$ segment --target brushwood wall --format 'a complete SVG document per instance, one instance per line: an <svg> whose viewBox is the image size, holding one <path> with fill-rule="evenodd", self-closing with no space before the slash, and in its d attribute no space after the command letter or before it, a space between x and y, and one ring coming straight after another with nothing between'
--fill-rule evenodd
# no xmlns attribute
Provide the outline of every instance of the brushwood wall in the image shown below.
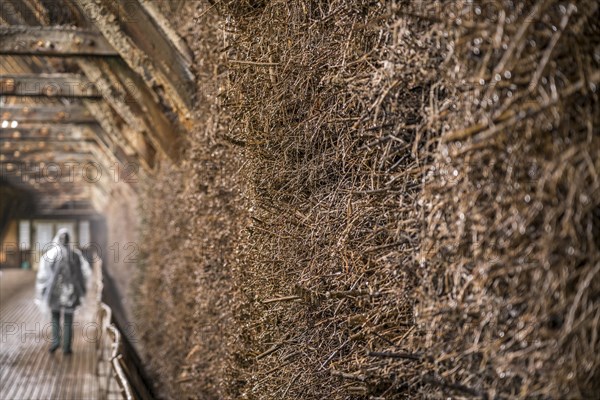
<svg viewBox="0 0 600 400"><path fill-rule="evenodd" d="M142 259L136 291L144 354L164 398L438 398L445 396L496 398L586 398L599 391L600 270L600 154L598 85L600 81L599 11L597 2L584 0L575 5L553 0L538 2L404 1L374 2L340 1L163 2L159 4L194 51L198 81L195 125L179 163L163 163L152 181L146 183L142 205Z"/></svg>

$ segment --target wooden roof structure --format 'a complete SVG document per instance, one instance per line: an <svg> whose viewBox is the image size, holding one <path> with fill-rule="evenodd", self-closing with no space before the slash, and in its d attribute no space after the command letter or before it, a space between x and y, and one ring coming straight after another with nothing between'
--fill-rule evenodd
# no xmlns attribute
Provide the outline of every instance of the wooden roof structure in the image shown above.
<svg viewBox="0 0 600 400"><path fill-rule="evenodd" d="M39 214L51 214L75 203L91 212L100 212L113 193L136 192L136 179L151 174L161 159L168 158L177 161L181 139L189 125L190 111L194 104L195 80L191 67L193 61L191 52L153 3L145 0L2 0L0 18L0 183L22 188L36 196Z"/></svg>

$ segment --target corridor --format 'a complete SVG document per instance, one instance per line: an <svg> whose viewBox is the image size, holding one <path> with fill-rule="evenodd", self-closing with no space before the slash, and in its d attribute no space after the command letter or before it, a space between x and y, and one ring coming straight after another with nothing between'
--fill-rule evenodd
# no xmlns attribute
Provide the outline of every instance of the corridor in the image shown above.
<svg viewBox="0 0 600 400"><path fill-rule="evenodd" d="M63 356L60 350L51 355L48 351L50 336L50 327L49 318L43 315L33 301L35 273L28 270L7 269L0 272L0 321L1 327L0 350L0 398L4 400L15 399L100 399L105 395L107 365L101 365L99 370L104 373L96 375L96 343L100 333L95 320L96 305L93 303L95 287L81 309L76 310L74 325L73 355L69 357ZM108 398L119 398L118 387L113 383L113 390Z"/></svg>

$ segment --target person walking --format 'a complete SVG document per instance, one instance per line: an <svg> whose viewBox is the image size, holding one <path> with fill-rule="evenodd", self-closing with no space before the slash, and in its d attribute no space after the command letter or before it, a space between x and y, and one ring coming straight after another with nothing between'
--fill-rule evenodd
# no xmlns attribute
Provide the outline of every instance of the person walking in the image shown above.
<svg viewBox="0 0 600 400"><path fill-rule="evenodd" d="M89 263L85 260L80 251L69 246L70 236L67 228L61 228L57 233L52 242L52 246L41 258L36 280L36 302L45 314L49 309L51 313L52 340L49 350L53 354L60 346L60 318L62 310L64 323L62 343L63 347L63 354L68 355L72 354L73 324L73 315L76 308L81 304L81 299L86 295L86 284L91 274Z"/></svg>

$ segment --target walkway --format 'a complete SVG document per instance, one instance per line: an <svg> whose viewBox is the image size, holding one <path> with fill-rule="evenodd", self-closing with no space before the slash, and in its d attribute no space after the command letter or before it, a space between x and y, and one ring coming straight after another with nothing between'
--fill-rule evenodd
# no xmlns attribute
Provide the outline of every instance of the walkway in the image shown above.
<svg viewBox="0 0 600 400"><path fill-rule="evenodd" d="M92 300L96 297L93 288L89 294L87 303L76 311L74 322L74 331L73 354L69 357L64 357L60 349L50 355L48 351L51 330L48 317L41 314L33 302L35 274L31 271L17 270L1 270L0 279L0 400L20 399L98 399L106 380L106 376L95 376L96 352L95 343L99 333L95 321L95 305ZM111 398L119 398L114 381L115 393L111 393ZM100 371L109 371L108 366L101 365Z"/></svg>

